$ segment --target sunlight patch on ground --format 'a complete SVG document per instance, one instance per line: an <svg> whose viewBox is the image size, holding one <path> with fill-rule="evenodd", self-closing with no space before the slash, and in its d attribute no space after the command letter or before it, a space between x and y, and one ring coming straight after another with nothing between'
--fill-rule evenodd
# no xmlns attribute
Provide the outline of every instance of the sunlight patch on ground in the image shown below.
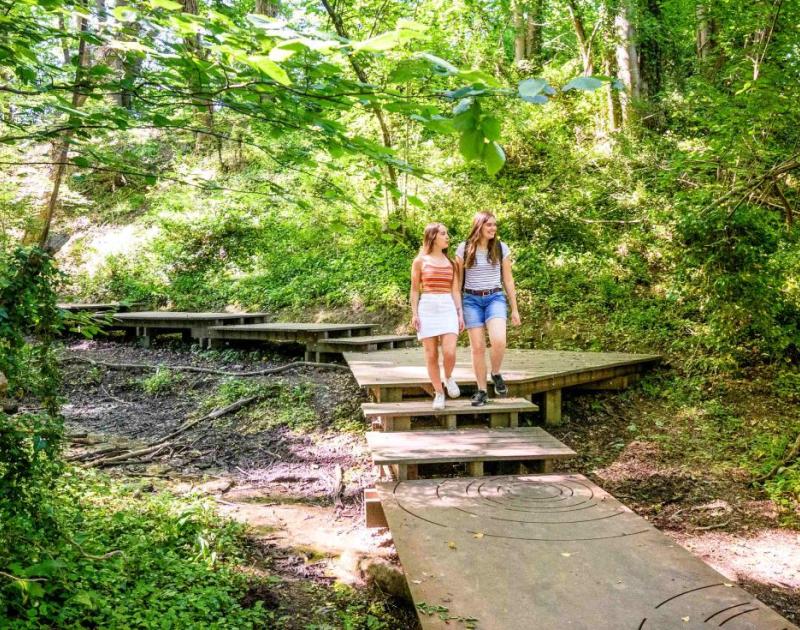
<svg viewBox="0 0 800 630"><path fill-rule="evenodd" d="M673 532L665 532L673 537L683 546L706 562L729 579L745 578L764 583L794 589L800 588L800 533L776 529L764 529L751 536L721 532L712 532L700 534Z"/></svg>

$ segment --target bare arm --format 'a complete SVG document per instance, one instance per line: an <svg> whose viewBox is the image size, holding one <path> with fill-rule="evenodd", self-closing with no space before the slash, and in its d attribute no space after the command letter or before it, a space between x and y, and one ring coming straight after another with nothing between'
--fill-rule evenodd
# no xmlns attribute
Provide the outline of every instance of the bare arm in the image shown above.
<svg viewBox="0 0 800 630"><path fill-rule="evenodd" d="M453 301L456 307L457 315L459 323L459 333L465 328L463 317L462 310L461 283L460 265L458 263L459 258L456 258L456 262L454 268L453 280L451 290Z"/></svg>
<svg viewBox="0 0 800 630"><path fill-rule="evenodd" d="M414 259L411 268L411 283L410 298L412 314L412 325L415 330L419 330L420 325L418 313L418 307L421 290L421 279L422 263L421 258L418 257Z"/></svg>
<svg viewBox="0 0 800 630"><path fill-rule="evenodd" d="M502 282L511 307L511 317L513 325L520 325L521 321L518 309L516 295L515 285L512 272L512 267L510 257L506 256L502 263Z"/></svg>

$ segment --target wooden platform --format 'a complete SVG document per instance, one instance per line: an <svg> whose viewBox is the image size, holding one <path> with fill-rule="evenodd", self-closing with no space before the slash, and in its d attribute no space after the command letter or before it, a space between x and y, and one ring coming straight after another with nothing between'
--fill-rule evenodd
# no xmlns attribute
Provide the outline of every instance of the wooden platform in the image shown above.
<svg viewBox="0 0 800 630"><path fill-rule="evenodd" d="M402 480L416 477L418 464L467 463L469 472L472 476L482 476L484 462L540 462L550 464L555 460L571 458L577 455L574 451L539 427L492 429L472 428L468 430L389 432L367 432L366 438L375 465L392 467L398 479Z"/></svg>
<svg viewBox="0 0 800 630"><path fill-rule="evenodd" d="M240 325L211 326L208 331L209 345L216 345L231 340L244 340L258 342L283 343L296 343L306 346L306 360L317 361L324 359L327 354L338 353L353 348L349 346L345 347L334 346L344 340L364 338L370 336L376 324L346 324L324 323L283 322L285 323L264 323ZM370 344L366 343L362 349L368 352Z"/></svg>
<svg viewBox="0 0 800 630"><path fill-rule="evenodd" d="M186 339L195 339L202 340L208 337L208 328L214 326L232 325L263 321L267 317L266 313L189 312L188 312L149 311L120 313L114 315L112 327L133 329L141 344L145 347L149 346L152 337L160 334L181 332Z"/></svg>
<svg viewBox="0 0 800 630"><path fill-rule="evenodd" d="M59 302L56 307L73 313L84 312L127 312L142 306L142 304L138 303L111 302L103 303L77 303Z"/></svg>
<svg viewBox="0 0 800 630"><path fill-rule="evenodd" d="M315 343L311 349L321 352L340 353L357 351L362 352L374 352L380 350L387 350L407 347L416 344L417 340L415 336L405 335L365 335L346 338L329 338Z"/></svg>
<svg viewBox="0 0 800 630"><path fill-rule="evenodd" d="M545 475L427 480L378 484L378 492L424 630L464 628L463 620L473 619L474 627L481 630L541 629L610 630L704 630L721 627L725 630L798 630L795 626L696 558L581 475Z"/></svg>
<svg viewBox="0 0 800 630"><path fill-rule="evenodd" d="M603 384L623 376L636 375L661 361L660 355L617 353L549 351L511 349L506 352L502 373L509 388L509 395L526 397L544 393L545 417L549 424L558 424L561 418L561 389L592 383ZM372 354L360 353L344 353L345 358L360 386L369 389L377 402L396 401L422 394L429 381L421 349L399 349ZM469 348L458 347L454 376L459 385L476 386L473 372Z"/></svg>
<svg viewBox="0 0 800 630"><path fill-rule="evenodd" d="M385 431L396 431L411 430L412 417L431 417L439 419L446 428L455 429L459 419L474 418L479 415L488 415L490 427L518 427L519 413L534 412L538 411L538 406L523 398L494 399L482 407L473 407L468 398L448 399L444 410L433 410L430 401L408 401L392 403L365 403L360 406L366 419L378 421Z"/></svg>

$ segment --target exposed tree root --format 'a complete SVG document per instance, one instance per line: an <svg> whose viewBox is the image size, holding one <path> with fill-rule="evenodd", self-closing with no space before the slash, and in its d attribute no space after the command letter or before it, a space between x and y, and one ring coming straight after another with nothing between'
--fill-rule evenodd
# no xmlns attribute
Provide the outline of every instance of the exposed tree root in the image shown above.
<svg viewBox="0 0 800 630"><path fill-rule="evenodd" d="M333 363L302 361L298 361L277 367L245 372L238 372L191 366L154 365L139 363L110 363L82 357L64 357L58 360L62 363L86 363L94 366L98 366L113 370L154 370L163 369L203 373L225 376L246 377L258 376L275 374L302 367L307 367L350 371L347 366Z"/></svg>

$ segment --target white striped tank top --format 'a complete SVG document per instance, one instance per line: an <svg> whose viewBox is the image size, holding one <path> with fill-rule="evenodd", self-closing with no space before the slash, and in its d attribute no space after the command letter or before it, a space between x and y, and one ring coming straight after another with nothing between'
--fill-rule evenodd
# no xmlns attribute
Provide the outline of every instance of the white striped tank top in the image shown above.
<svg viewBox="0 0 800 630"><path fill-rule="evenodd" d="M493 265L489 262L487 249L479 249L476 251L475 262L473 266L464 270L464 288L472 290L487 290L497 288L502 288L502 279L501 270L502 262L510 253L510 249L506 244L501 241L500 245L502 253L502 259ZM466 242L461 242L456 251L456 256L460 258L465 264L465 252Z"/></svg>

